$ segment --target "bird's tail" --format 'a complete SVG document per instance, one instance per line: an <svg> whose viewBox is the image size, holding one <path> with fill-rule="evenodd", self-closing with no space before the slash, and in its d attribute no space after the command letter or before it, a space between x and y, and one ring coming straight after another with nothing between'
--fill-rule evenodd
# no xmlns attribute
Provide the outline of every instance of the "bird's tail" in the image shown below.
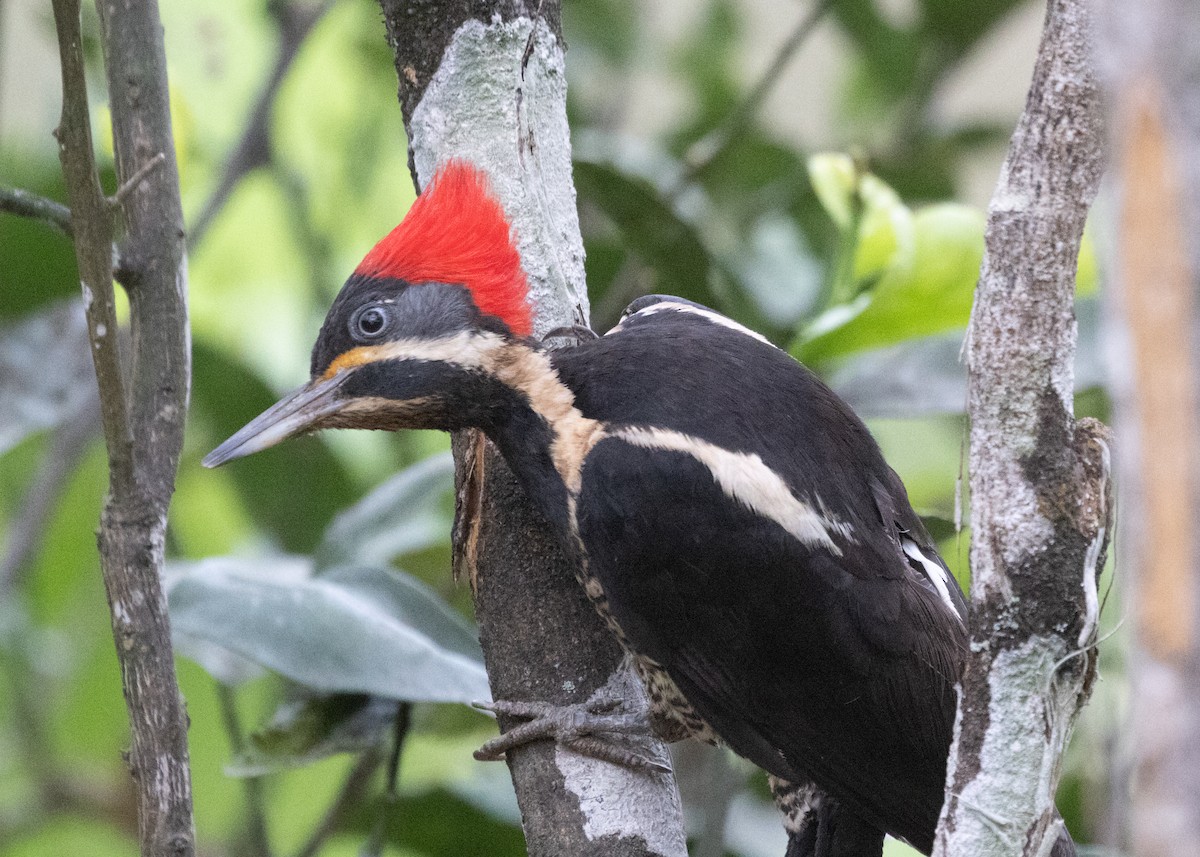
<svg viewBox="0 0 1200 857"><path fill-rule="evenodd" d="M810 814L798 829L789 830L787 850L784 857L880 857L882 849L883 835L841 813L827 811L837 806L827 799L826 804ZM1076 847L1066 827L1060 823L1059 828L1060 832L1051 852L1051 857L1077 857Z"/></svg>

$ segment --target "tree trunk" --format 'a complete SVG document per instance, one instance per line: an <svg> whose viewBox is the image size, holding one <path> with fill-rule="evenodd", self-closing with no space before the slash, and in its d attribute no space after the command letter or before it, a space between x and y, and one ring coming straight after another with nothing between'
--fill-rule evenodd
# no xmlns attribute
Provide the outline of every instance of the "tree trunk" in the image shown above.
<svg viewBox="0 0 1200 857"><path fill-rule="evenodd" d="M1074 278L1083 225L1103 172L1100 105L1092 68L1093 26L1087 0L1050 0L1031 88L989 209L985 254L966 344L969 378L972 597L971 650L962 682L944 806L934 854L948 856L1048 855L1060 832L1054 801L1062 753L1094 676L1099 604L1097 585L1111 531L1108 491L1108 432L1098 422L1073 420Z"/></svg>
<svg viewBox="0 0 1200 857"><path fill-rule="evenodd" d="M1192 0L1150 0L1138 4L1105 3L1100 53L1111 113L1116 189L1112 228L1115 238L1110 304L1111 340L1115 343L1113 393L1121 446L1120 576L1131 603L1135 641L1129 664L1132 689L1133 800L1128 823L1133 853L1141 857L1198 857L1200 850L1200 662L1197 604L1200 576L1195 514L1200 498L1196 354L1200 344L1196 298L1200 277L1200 38L1200 15Z"/></svg>
<svg viewBox="0 0 1200 857"><path fill-rule="evenodd" d="M565 104L565 73L559 2L380 0L400 82L399 96L409 140L409 164L419 190L449 158L461 158L483 168L514 227L535 310L535 334L588 321L582 243L576 211ZM493 695L499 699L567 704L586 701L597 689L619 683L631 693L642 693L640 685L623 670L620 649L582 593L571 566L498 455L473 434L455 438L462 503L455 550L470 568L477 614ZM687 855L681 813L673 777L633 772L541 742L508 753L530 855ZM650 740L642 752L665 763L669 758L662 743Z"/></svg>

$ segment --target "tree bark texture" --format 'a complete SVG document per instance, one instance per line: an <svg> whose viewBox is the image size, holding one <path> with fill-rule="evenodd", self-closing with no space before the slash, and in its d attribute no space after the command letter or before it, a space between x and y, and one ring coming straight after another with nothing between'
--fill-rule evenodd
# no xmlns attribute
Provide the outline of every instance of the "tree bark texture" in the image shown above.
<svg viewBox="0 0 1200 857"><path fill-rule="evenodd" d="M381 0L389 43L394 51L413 178L419 190L446 160L459 157L484 169L514 228L535 311L535 334L587 321L588 308L566 119L564 54L558 2ZM643 688L623 667L620 650L583 594L572 567L498 455L476 436L465 434L455 439L460 499L460 526L456 526L456 553L467 558L490 683L495 699L569 704L583 702L606 685L640 697ZM673 776L629 771L540 742L507 754L530 855L686 855L681 811ZM665 746L648 738L640 752L669 765Z"/></svg>
<svg viewBox="0 0 1200 857"><path fill-rule="evenodd" d="M194 845L186 714L176 681L166 603L161 584L166 519L180 453L190 385L190 363L183 223L167 93L168 87L160 17L155 0L102 0L98 5L110 100L119 189L112 200L102 194L94 163L81 45L79 0L53 0L62 61L64 101L58 139L71 207L71 220L99 390L111 479L97 538L132 733L129 766L138 786L141 853L147 857L191 857ZM113 297L114 237L118 218L123 228L115 265L128 294L131 311L132 354L122 354Z"/></svg>
<svg viewBox="0 0 1200 857"><path fill-rule="evenodd" d="M1116 344L1112 360L1115 413L1121 437L1120 567L1134 622L1134 643L1128 668L1132 683L1132 779L1128 842L1116 843L1139 857L1197 857L1200 853L1200 640L1197 625L1200 564L1197 554L1195 511L1200 497L1200 458L1197 435L1197 290L1200 280L1200 10L1189 0L1152 0L1132 5L1110 1L1104 4L1100 58L1108 100L1114 161L1115 204L1110 228L1114 236L1109 339ZM1114 803L1127 803L1124 791Z"/></svg>
<svg viewBox="0 0 1200 857"><path fill-rule="evenodd" d="M1032 84L989 208L985 254L966 343L969 377L972 601L971 648L962 684L944 807L935 848L935 855L1048 855L1059 833L1054 801L1062 752L1094 678L1099 602L1097 584L1111 531L1108 495L1109 451L1107 430L1097 422L1073 420L1074 279L1083 225L1102 176L1103 141L1100 104L1093 68L1094 27L1087 0L1050 0Z"/></svg>

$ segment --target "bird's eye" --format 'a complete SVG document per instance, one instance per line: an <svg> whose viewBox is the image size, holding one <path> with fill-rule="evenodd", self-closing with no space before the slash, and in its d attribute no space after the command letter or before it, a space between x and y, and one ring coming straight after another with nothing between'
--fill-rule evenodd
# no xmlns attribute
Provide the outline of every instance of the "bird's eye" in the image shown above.
<svg viewBox="0 0 1200 857"><path fill-rule="evenodd" d="M378 306L369 306L357 314L352 325L354 333L361 337L370 339L379 336L385 329L387 322L387 317L383 309Z"/></svg>

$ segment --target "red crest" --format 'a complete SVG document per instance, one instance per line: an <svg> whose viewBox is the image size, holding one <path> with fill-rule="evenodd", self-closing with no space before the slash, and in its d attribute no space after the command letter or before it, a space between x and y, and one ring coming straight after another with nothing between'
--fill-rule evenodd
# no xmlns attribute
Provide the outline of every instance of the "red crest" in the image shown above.
<svg viewBox="0 0 1200 857"><path fill-rule="evenodd" d="M485 174L464 161L452 160L442 166L399 224L368 253L356 269L356 274L401 279L415 285L431 282L460 284L468 288L481 312L501 318L516 335L529 336L533 329L527 282L513 238L512 229L499 202L490 194Z"/></svg>

